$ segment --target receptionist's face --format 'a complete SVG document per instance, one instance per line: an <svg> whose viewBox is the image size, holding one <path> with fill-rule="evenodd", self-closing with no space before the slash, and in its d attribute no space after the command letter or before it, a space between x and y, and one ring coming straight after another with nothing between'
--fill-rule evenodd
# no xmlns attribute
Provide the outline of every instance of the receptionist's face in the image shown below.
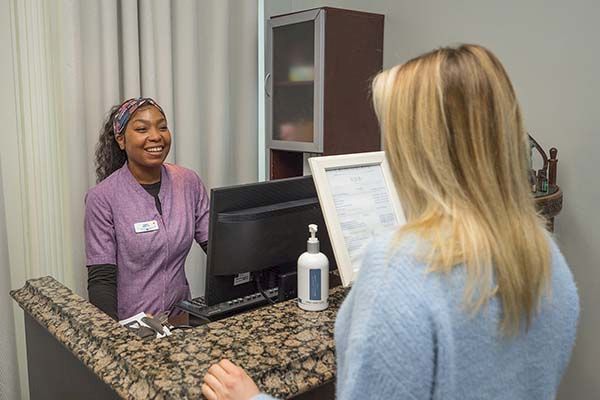
<svg viewBox="0 0 600 400"><path fill-rule="evenodd" d="M171 134L167 125L167 121L161 112L155 106L147 106L139 109L133 115L128 123L124 134L117 138L120 147L126 151L128 162L133 169L153 169L161 166L168 154L171 142Z"/></svg>

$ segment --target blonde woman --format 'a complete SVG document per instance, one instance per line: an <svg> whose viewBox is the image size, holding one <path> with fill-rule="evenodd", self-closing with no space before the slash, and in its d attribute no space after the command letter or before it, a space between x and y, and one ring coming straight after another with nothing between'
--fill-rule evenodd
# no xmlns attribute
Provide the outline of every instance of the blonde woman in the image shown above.
<svg viewBox="0 0 600 400"><path fill-rule="evenodd" d="M475 44L436 50L379 74L373 84L374 104L385 139L386 152L408 221L396 234L375 240L368 249L361 272L339 312L336 323L337 399L554 399L574 345L579 308L578 296L569 267L535 210L527 182L527 139L514 89L499 60L488 50ZM209 369L202 391L208 399L267 399L240 368L225 360Z"/></svg>

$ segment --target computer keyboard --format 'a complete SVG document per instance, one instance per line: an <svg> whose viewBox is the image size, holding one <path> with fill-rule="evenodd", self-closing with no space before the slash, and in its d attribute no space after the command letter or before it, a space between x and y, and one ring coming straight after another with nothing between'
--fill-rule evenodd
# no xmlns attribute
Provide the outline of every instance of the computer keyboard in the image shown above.
<svg viewBox="0 0 600 400"><path fill-rule="evenodd" d="M203 297L199 297L189 300L184 300L175 305L177 307L189 313L202 319L206 319L214 321L266 304L269 301L260 293L254 293L254 294L238 298L211 306L207 306ZM265 294L274 302L278 297L278 288L266 289Z"/></svg>

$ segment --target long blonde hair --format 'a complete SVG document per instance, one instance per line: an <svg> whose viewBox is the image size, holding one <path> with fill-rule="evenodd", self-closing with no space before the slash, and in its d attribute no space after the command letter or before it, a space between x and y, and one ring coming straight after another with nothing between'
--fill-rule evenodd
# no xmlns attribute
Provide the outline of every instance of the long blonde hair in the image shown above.
<svg viewBox="0 0 600 400"><path fill-rule="evenodd" d="M528 327L549 281L550 271L549 247L543 219L537 214L527 180L528 158L528 143L514 89L501 63L490 51L478 45L463 45L457 48L444 48L436 50L380 73L373 82L374 106L384 135L385 149L408 222L398 234L417 233L428 244L426 257L431 271L448 272L455 266L464 263L467 273L464 300L472 311L478 311L494 294L500 297L503 313L500 327L505 334L517 333L523 322Z"/></svg>

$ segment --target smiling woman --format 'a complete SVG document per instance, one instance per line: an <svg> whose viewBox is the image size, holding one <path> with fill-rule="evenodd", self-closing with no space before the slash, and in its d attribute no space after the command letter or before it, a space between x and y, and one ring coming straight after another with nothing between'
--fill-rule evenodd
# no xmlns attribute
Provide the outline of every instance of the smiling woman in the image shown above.
<svg viewBox="0 0 600 400"><path fill-rule="evenodd" d="M183 267L194 238L205 250L208 230L208 196L203 183L195 172L176 165L164 163L171 145L171 135L165 113L152 98L133 98L113 107L104 125L96 151L96 171L98 184L86 193L85 231L86 261L88 268L88 291L90 301L112 317L121 320L141 312L153 314L172 310L173 305L191 295Z"/></svg>
<svg viewBox="0 0 600 400"><path fill-rule="evenodd" d="M128 123L128 129L115 137L120 149L127 153L128 167L132 173L141 184L152 184L160 181L160 168L169 151L171 142L171 136L166 119L162 111L155 106L149 105L144 105L138 109Z"/></svg>

